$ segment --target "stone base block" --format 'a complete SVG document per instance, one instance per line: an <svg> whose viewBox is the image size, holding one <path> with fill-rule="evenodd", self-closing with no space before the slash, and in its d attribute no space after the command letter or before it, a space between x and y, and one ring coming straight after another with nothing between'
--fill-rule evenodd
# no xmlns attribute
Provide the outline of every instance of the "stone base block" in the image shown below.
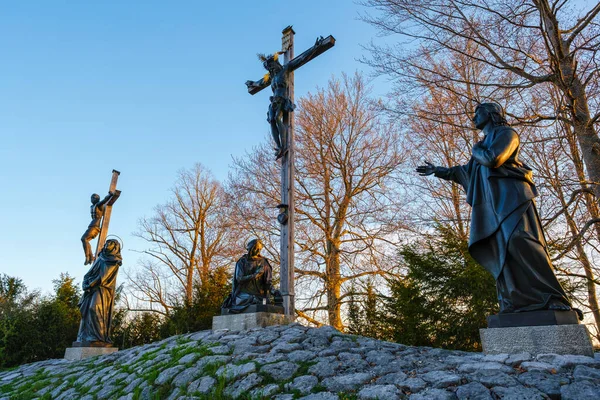
<svg viewBox="0 0 600 400"><path fill-rule="evenodd" d="M66 349L64 358L68 360L81 360L92 357L102 355L110 354L118 351L118 347L72 347Z"/></svg>
<svg viewBox="0 0 600 400"><path fill-rule="evenodd" d="M243 313L253 313L262 312L280 314L284 314L284 307L270 304L255 304L247 306ZM230 310L226 308L221 308L221 315L237 315L241 313L230 312Z"/></svg>
<svg viewBox="0 0 600 400"><path fill-rule="evenodd" d="M594 357L593 349L589 334L585 325L568 324L566 325L534 326L480 329L480 335L484 354L517 353L527 352L533 355L548 353L579 355Z"/></svg>
<svg viewBox="0 0 600 400"><path fill-rule="evenodd" d="M491 315L487 317L488 328L498 328L512 327L535 326L561 325L570 324L579 324L578 314L574 311L540 310L538 311L533 311L517 313L510 313Z"/></svg>
<svg viewBox="0 0 600 400"><path fill-rule="evenodd" d="M213 322L212 329L215 330L227 329L233 331L247 330L259 327L264 327L274 325L285 325L293 322L293 319L283 314L275 313L261 312L251 313L245 313L215 316L213 318Z"/></svg>

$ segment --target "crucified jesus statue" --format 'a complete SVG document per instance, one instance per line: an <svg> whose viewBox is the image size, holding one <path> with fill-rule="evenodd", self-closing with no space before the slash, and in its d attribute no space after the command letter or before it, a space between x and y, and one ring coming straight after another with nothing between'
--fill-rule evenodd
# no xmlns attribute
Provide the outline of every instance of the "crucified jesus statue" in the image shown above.
<svg viewBox="0 0 600 400"><path fill-rule="evenodd" d="M255 93L270 84L273 94L270 98L270 103L267 115L267 120L270 124L271 134L275 143L276 159L280 159L284 155L287 150L287 135L286 126L284 123L284 113L294 112L295 106L289 96L289 86L288 79L289 73L300 67L332 46L333 38L329 37L327 38L319 37L311 48L284 65L279 62L279 55L285 53L285 51L277 52L271 55L258 54L258 58L263 62L263 66L268 72L260 81L246 81L245 83L250 93Z"/></svg>

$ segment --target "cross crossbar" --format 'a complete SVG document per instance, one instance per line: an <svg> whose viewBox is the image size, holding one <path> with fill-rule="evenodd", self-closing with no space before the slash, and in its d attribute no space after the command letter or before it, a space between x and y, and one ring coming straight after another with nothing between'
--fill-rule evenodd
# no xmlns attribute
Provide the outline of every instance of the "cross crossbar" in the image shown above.
<svg viewBox="0 0 600 400"><path fill-rule="evenodd" d="M293 59L289 62L288 71L293 71L331 48L335 45L335 38L331 35L330 35L323 39L319 38L320 43L316 43L316 49L314 46ZM254 85L248 87L248 92L252 95L256 94L270 85L268 81L266 83L262 77L260 80L256 81Z"/></svg>

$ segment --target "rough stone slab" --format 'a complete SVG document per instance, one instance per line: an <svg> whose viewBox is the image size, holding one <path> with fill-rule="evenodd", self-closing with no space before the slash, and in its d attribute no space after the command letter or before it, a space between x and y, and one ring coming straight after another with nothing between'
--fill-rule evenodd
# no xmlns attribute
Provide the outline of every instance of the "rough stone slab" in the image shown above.
<svg viewBox="0 0 600 400"><path fill-rule="evenodd" d="M600 385L593 384L592 382L579 382L566 385L561 387L561 400L579 400L596 399L600 398Z"/></svg>
<svg viewBox="0 0 600 400"><path fill-rule="evenodd" d="M275 325L286 325L293 322L290 318L282 314L262 312L255 313L244 313L232 315L213 316L213 331L226 329L232 331L238 331L264 327Z"/></svg>
<svg viewBox="0 0 600 400"><path fill-rule="evenodd" d="M552 325L548 326L513 327L480 329L483 352L487 354L495 354L506 353L510 354L527 352L533 355L548 353L582 355L592 357L594 356L591 340L585 325Z"/></svg>
<svg viewBox="0 0 600 400"><path fill-rule="evenodd" d="M290 362L284 361L280 362L266 365L261 368L261 372L264 372L268 374L277 381L285 381L293 377L293 376L297 371L299 367L295 364Z"/></svg>
<svg viewBox="0 0 600 400"><path fill-rule="evenodd" d="M472 382L465 385L460 386L457 388L456 395L459 400L492 400L492 397L489 391L485 386L480 383L476 382Z"/></svg>
<svg viewBox="0 0 600 400"><path fill-rule="evenodd" d="M377 400L381 399L390 400L397 400L401 398L402 393L397 389L395 385L390 384L388 385L372 385L366 386L361 389L358 394L358 398L361 400Z"/></svg>
<svg viewBox="0 0 600 400"><path fill-rule="evenodd" d="M73 361L86 359L92 357L114 353L118 351L118 348L114 347L72 347L66 349L64 358L67 360L71 360Z"/></svg>
<svg viewBox="0 0 600 400"><path fill-rule="evenodd" d="M294 381L289 383L285 385L286 391L290 391L297 390L301 394L305 395L310 393L313 389L319 382L318 377L311 375L306 375L295 378Z"/></svg>

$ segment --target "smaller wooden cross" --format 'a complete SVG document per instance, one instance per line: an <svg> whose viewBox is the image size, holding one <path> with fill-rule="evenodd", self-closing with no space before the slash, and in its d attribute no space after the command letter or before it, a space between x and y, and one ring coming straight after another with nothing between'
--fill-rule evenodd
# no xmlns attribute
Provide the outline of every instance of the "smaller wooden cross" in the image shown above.
<svg viewBox="0 0 600 400"><path fill-rule="evenodd" d="M113 169L112 174L111 182L108 190L114 194L106 204L104 213L102 221L95 255L98 256L103 248L105 242L108 234L108 230L111 216L112 207L119 197L122 191L116 189L118 179L120 172Z"/></svg>

